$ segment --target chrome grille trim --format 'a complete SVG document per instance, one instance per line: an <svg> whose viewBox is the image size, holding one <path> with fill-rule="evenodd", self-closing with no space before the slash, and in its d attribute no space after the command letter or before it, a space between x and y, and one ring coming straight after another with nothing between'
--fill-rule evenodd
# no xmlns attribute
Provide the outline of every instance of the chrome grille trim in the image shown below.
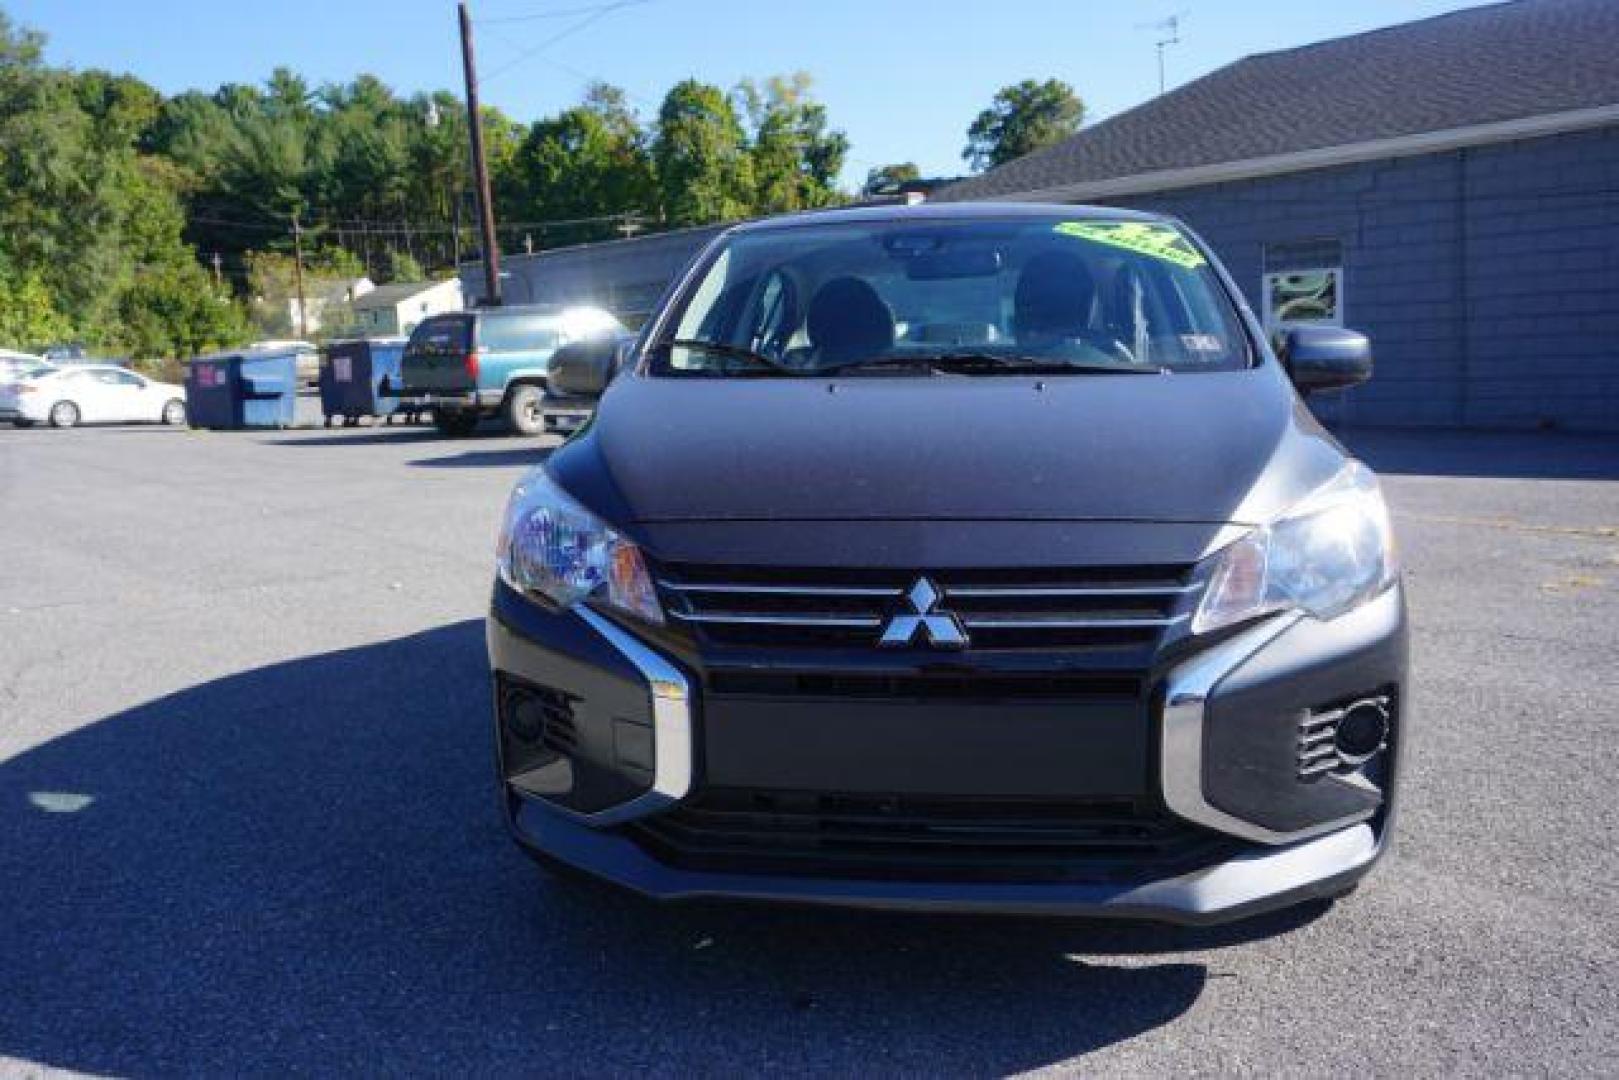
<svg viewBox="0 0 1619 1080"><path fill-rule="evenodd" d="M656 582L659 587L682 593L751 594L779 596L879 597L884 598L900 596L903 590L898 588L773 585L684 583L660 579Z"/></svg>
<svg viewBox="0 0 1619 1080"><path fill-rule="evenodd" d="M882 624L878 617L866 617L819 615L760 615L736 613L689 613L673 611L669 615L683 622L721 624L875 629Z"/></svg>
<svg viewBox="0 0 1619 1080"><path fill-rule="evenodd" d="M974 650L1080 649L1151 650L1168 634L1181 632L1204 586L1190 565L1131 565L1088 567L903 569L859 567L737 567L673 564L656 567L654 580L671 625L687 627L706 642L729 647L777 646L941 649L939 624L949 622ZM890 630L904 631L909 623L911 636L889 642Z"/></svg>
<svg viewBox="0 0 1619 1080"><path fill-rule="evenodd" d="M968 629L1004 629L1013 630L1044 629L1147 629L1167 627L1185 621L1189 616L1185 614L1167 617L1120 618L1030 618L957 616Z"/></svg>
<svg viewBox="0 0 1619 1080"><path fill-rule="evenodd" d="M1178 596L1200 591L1202 583L1184 585L1153 587L1131 586L1109 587L982 587L978 586L946 587L944 593L946 597L971 598L1061 598Z"/></svg>

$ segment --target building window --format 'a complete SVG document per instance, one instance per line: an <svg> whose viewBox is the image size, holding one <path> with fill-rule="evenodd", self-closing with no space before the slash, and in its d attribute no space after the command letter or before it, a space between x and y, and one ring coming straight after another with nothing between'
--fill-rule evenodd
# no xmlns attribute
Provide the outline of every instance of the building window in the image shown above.
<svg viewBox="0 0 1619 1080"><path fill-rule="evenodd" d="M1267 244L1264 249L1264 266L1262 289L1264 323L1268 333L1275 334L1295 326L1306 325L1342 326L1345 294L1341 243L1335 239L1312 240Z"/></svg>

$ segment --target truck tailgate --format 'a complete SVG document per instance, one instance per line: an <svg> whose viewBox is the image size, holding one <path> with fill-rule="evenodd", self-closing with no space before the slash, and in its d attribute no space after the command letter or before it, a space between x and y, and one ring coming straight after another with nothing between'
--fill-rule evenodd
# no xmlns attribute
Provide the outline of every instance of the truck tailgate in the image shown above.
<svg viewBox="0 0 1619 1080"><path fill-rule="evenodd" d="M413 333L403 355L401 366L401 381L405 392L464 392L476 389L477 381L466 360L474 349L472 316L437 316L424 322Z"/></svg>

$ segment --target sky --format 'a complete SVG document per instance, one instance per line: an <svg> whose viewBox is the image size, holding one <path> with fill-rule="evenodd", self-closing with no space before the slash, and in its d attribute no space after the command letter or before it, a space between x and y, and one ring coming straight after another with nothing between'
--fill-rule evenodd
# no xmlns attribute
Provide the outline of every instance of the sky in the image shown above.
<svg viewBox="0 0 1619 1080"><path fill-rule="evenodd" d="M472 0L484 101L525 122L572 105L590 79L603 79L623 87L644 116L653 114L666 89L687 76L729 87L744 78L807 71L832 120L852 141L844 182L857 187L871 166L913 160L927 176L965 173L961 155L967 127L1000 87L1028 78L1057 77L1071 84L1086 102L1088 124L1149 100L1159 88L1153 23L1179 13L1181 42L1164 50L1170 89L1240 58L1476 5L1457 0L981 0L797 0L634 0L613 7L601 0ZM0 0L0 11L48 35L47 57L52 63L133 73L169 94L231 82L261 82L278 64L291 67L316 84L372 73L402 92L462 88L454 0Z"/></svg>

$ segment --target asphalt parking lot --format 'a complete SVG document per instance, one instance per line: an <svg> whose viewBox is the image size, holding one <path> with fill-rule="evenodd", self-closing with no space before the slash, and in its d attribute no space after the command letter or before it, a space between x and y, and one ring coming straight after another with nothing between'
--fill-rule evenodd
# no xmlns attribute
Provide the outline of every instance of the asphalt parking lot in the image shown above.
<svg viewBox="0 0 1619 1080"><path fill-rule="evenodd" d="M1416 728L1395 851L1354 898L1218 930L654 905L545 878L504 837L493 802L481 620L504 492L547 444L500 437L442 442L426 427L224 434L118 427L0 432L0 1071L58 1068L98 1073L861 1073L995 1074L1044 1069L1093 1073L1608 1074L1619 1070L1619 793L1613 765L1619 720L1619 442L1560 436L1352 435L1350 440L1386 477L1410 579Z"/></svg>

